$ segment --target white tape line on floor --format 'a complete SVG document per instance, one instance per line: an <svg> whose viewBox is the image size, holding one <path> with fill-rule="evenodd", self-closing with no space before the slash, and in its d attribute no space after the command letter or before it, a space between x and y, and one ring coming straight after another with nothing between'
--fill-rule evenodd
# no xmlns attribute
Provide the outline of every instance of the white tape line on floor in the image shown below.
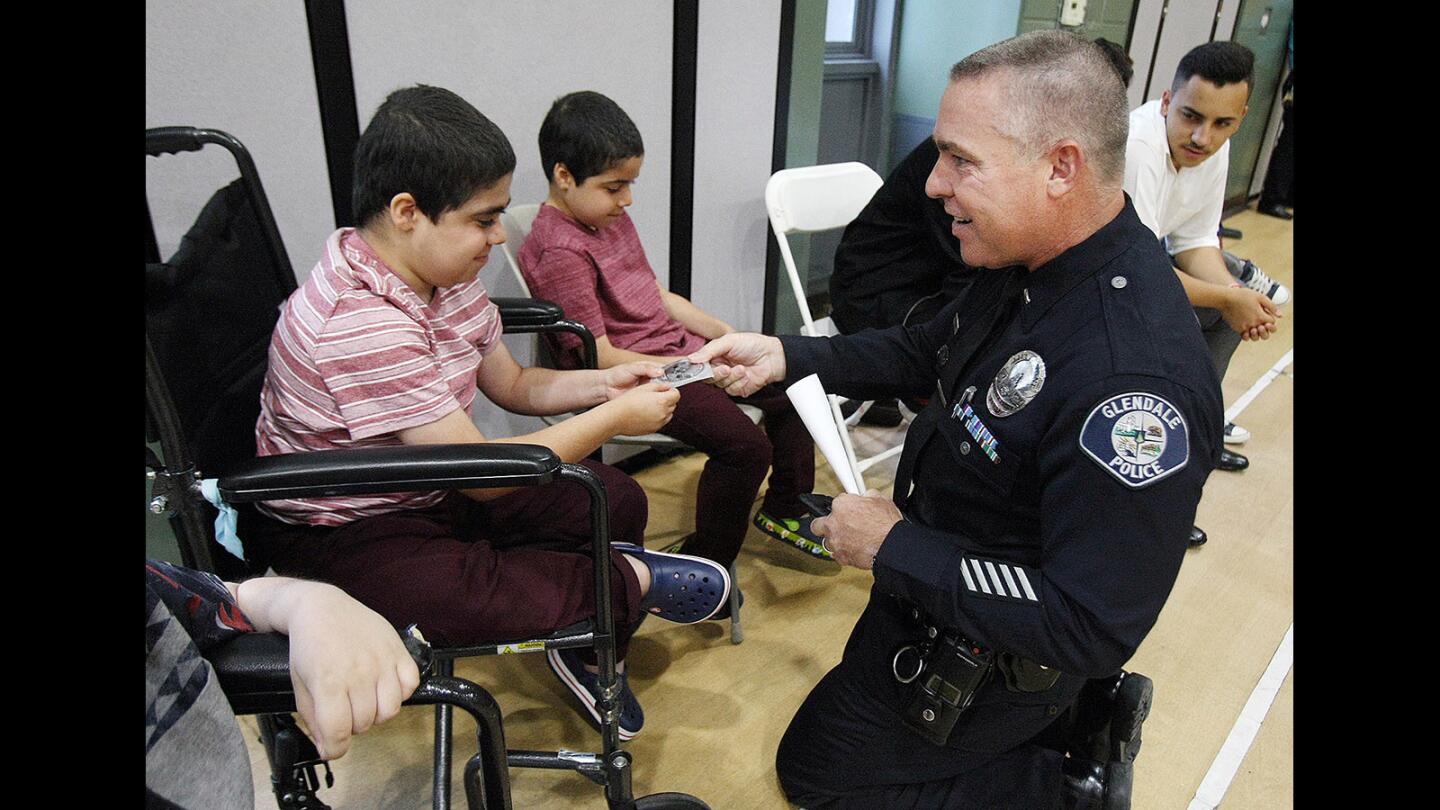
<svg viewBox="0 0 1440 810"><path fill-rule="evenodd" d="M1212 810L1218 807L1256 736L1272 703L1292 665L1293 653L1293 626L1292 622L1266 670L1255 687L1192 800L1187 810Z"/></svg>
<svg viewBox="0 0 1440 810"><path fill-rule="evenodd" d="M1226 410L1224 417L1226 423L1233 422L1240 413L1278 376L1293 362L1293 347L1246 392Z"/></svg>

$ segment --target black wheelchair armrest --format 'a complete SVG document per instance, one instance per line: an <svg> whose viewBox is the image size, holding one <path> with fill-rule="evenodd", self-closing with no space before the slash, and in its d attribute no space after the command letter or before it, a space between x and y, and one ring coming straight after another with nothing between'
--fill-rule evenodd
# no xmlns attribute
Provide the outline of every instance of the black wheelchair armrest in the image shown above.
<svg viewBox="0 0 1440 810"><path fill-rule="evenodd" d="M220 686L236 714L288 713L297 710L290 673L289 654L289 637L279 633L245 633L214 647L203 655L211 665ZM422 684L404 705L418 705L453 702L444 698L445 692L454 690L453 679L435 678L422 667ZM426 685L446 684L438 693Z"/></svg>
<svg viewBox="0 0 1440 810"><path fill-rule="evenodd" d="M558 304L539 298L497 298L491 299L499 311L504 327L508 330L514 327L538 327L552 325L564 319L564 311Z"/></svg>
<svg viewBox="0 0 1440 810"><path fill-rule="evenodd" d="M289 639L280 633L246 633L212 649L205 656L213 667L219 683L237 714L293 712L296 708L289 666Z"/></svg>
<svg viewBox="0 0 1440 810"><path fill-rule="evenodd" d="M288 664L289 638L277 633L246 633L210 650L205 656L215 671L220 686L236 715L259 714L264 715L287 714L297 710ZM479 751L467 764L465 778L469 807L511 808L507 767L507 751L500 707L485 689L465 679L422 674L421 682L403 705L447 705L467 711L476 722ZM277 797L296 784L311 796L320 783L314 768L319 751L292 720L276 722L277 718L262 718L259 724L271 763ZM448 772L448 753L441 772ZM329 769L326 765L326 785L330 784Z"/></svg>
<svg viewBox="0 0 1440 810"><path fill-rule="evenodd" d="M500 312L504 333L515 334L569 332L581 340L582 368L593 369L598 368L598 354L592 333L581 323L565 319L563 309L558 305L544 299L532 298L491 298Z"/></svg>
<svg viewBox="0 0 1440 810"><path fill-rule="evenodd" d="M550 449L535 445L487 443L475 444L420 445L311 452L261 457L246 462L218 481L220 492L229 504L267 500L392 492L529 486L547 483L557 475L562 462Z"/></svg>

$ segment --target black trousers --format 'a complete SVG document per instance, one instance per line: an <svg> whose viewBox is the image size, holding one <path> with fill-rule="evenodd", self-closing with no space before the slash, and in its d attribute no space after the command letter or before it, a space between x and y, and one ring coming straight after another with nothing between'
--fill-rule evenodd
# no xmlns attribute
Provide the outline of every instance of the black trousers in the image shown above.
<svg viewBox="0 0 1440 810"><path fill-rule="evenodd" d="M804 701L779 744L776 765L781 786L790 801L807 810L875 810L984 808L988 810L1039 810L1062 807L1062 753L1030 742L995 755L944 749L930 744L904 726L899 716L847 671L843 663L830 671Z"/></svg>
<svg viewBox="0 0 1440 810"><path fill-rule="evenodd" d="M1262 205L1277 203L1290 207L1294 206L1293 182L1294 178L1294 144L1293 105L1285 103L1282 113L1282 123L1278 138L1270 157L1260 199Z"/></svg>

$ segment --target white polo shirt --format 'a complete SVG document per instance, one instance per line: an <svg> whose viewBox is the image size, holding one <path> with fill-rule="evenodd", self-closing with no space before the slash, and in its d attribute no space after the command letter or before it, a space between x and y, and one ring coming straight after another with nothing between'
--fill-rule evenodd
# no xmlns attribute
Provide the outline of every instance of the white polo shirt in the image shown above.
<svg viewBox="0 0 1440 810"><path fill-rule="evenodd" d="M1215 154L1198 166L1176 169L1170 159L1164 118L1160 112L1160 100L1153 100L1130 112L1124 183L1124 189L1131 197L1141 221L1160 237L1165 238L1167 250L1174 255L1199 247L1220 247L1218 233L1223 206L1225 186L1228 173L1229 141Z"/></svg>

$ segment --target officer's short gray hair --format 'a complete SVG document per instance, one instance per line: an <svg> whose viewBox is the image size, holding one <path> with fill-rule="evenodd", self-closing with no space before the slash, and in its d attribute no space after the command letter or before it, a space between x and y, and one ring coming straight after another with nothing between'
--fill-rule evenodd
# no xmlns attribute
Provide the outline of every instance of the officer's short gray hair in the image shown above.
<svg viewBox="0 0 1440 810"><path fill-rule="evenodd" d="M1128 125L1128 105L1125 89L1112 65L1094 43L1076 34L1055 30L1030 32L981 49L955 64L950 73L951 82L1004 72L1001 88L1003 119L993 123L1015 141L1023 156L1035 158L1066 137L1078 142L1103 185L1119 187L1123 181Z"/></svg>

